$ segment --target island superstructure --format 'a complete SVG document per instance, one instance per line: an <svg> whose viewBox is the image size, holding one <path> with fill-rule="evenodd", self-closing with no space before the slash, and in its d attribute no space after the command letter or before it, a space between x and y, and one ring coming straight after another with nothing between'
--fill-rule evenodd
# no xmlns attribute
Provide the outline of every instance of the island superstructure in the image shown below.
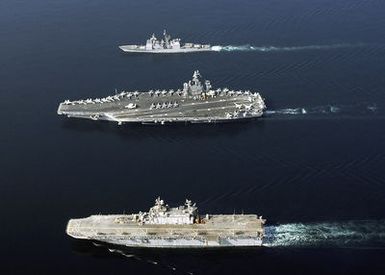
<svg viewBox="0 0 385 275"><path fill-rule="evenodd" d="M86 218L74 219L70 219L67 225L66 233L73 238L97 241L107 243L132 247L169 248L197 248L220 247L245 247L262 246L265 220L260 216L253 214L205 215L201 217L198 213L198 208L190 200L186 200L185 204L181 206L173 208L169 207L162 199L157 198L153 207L147 212L141 212L134 214L108 215L93 215Z"/></svg>
<svg viewBox="0 0 385 275"><path fill-rule="evenodd" d="M191 80L183 84L183 89L158 90L152 90L140 92L136 91L127 92L125 91L117 92L113 95L102 98L78 100L74 101L66 100L59 105L57 113L68 117L83 118L95 120L104 120L117 122L118 124L127 123L139 123L148 124L159 123L161 124L179 122L204 123L223 122L242 120L261 117L266 106L264 100L258 92L245 91L241 90L232 90L228 88L213 89L209 80L203 82L199 71L195 71Z"/></svg>
<svg viewBox="0 0 385 275"><path fill-rule="evenodd" d="M119 46L120 49L125 52L138 53L183 53L215 51L215 47L214 49L208 44L186 43L182 44L180 38L176 38L172 39L170 35L164 30L163 37L164 38L160 40L156 38L155 33L147 40L145 45L135 45L137 44L125 45Z"/></svg>

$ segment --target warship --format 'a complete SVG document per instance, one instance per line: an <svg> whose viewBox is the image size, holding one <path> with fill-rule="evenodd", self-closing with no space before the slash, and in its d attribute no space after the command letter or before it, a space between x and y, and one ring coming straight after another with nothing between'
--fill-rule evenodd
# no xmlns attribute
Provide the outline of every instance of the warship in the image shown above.
<svg viewBox="0 0 385 275"><path fill-rule="evenodd" d="M205 44L187 43L181 44L181 39L177 38L172 39L170 35L164 30L163 37L164 38L160 40L156 38L155 33L147 40L145 45L123 45L119 47L122 51L132 53L161 53L159 54L168 53L186 53L199 52L216 51L216 47L212 48L209 44Z"/></svg>
<svg viewBox="0 0 385 275"><path fill-rule="evenodd" d="M68 117L83 118L95 120L104 120L117 122L120 125L124 123L161 124L178 122L201 123L207 123L235 121L261 117L266 106L264 100L258 92L245 91L241 90L231 90L227 88L213 89L209 81L202 81L199 71L195 71L191 80L183 85L183 89L172 90L164 90L134 91L130 92L122 91L121 92L115 91L115 95L108 96L104 98L88 99L72 101L66 100L59 104L57 113Z"/></svg>
<svg viewBox="0 0 385 275"><path fill-rule="evenodd" d="M188 200L181 206L173 208L168 206L163 200L158 197L155 201L155 205L150 208L148 212L140 212L136 214L108 215L93 215L86 218L70 219L67 225L66 233L73 238L131 247L162 248L202 248L249 247L262 246L264 234L264 225L266 220L260 216L253 214L205 215L200 217L196 204Z"/></svg>

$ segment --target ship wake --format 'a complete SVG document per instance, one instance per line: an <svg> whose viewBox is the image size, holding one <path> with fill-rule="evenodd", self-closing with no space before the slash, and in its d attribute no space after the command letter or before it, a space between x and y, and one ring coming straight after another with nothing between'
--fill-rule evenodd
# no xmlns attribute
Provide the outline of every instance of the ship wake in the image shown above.
<svg viewBox="0 0 385 275"><path fill-rule="evenodd" d="M350 44L344 43L339 44L319 45L292 46L264 46L242 45L231 45L223 46L219 45L215 46L212 46L212 50L215 51L231 52L238 51L249 52L253 51L260 52L282 52L299 51L322 50L328 50L344 48L360 47L366 45L362 43Z"/></svg>
<svg viewBox="0 0 385 275"><path fill-rule="evenodd" d="M352 221L342 222L320 223L298 223L284 224L276 226L267 226L265 229L266 233L265 246L274 247L304 247L347 248L374 249L385 249L385 220L378 221L372 220L366 220L364 221Z"/></svg>
<svg viewBox="0 0 385 275"><path fill-rule="evenodd" d="M170 264L167 260L167 262L159 258L159 257L155 258L151 258L147 255L140 255L134 254L123 249L115 249L109 248L108 251L117 255L120 255L126 258L145 263L152 265L156 265L160 268L169 271L170 273L179 274L184 274L191 275L195 274L191 271L187 271L182 268L177 267L175 264Z"/></svg>
<svg viewBox="0 0 385 275"><path fill-rule="evenodd" d="M265 113L267 117L282 116L293 116L297 115L301 116L310 115L334 115L332 114L339 115L355 115L353 116L362 115L369 115L378 113L378 106L375 104L357 104L355 105L329 105L309 107L284 108L272 110L266 110Z"/></svg>

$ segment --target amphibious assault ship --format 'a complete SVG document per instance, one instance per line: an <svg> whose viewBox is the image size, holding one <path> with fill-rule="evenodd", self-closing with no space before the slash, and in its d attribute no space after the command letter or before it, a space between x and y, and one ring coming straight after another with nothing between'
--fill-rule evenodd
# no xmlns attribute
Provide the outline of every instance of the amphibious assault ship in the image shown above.
<svg viewBox="0 0 385 275"><path fill-rule="evenodd" d="M207 79L203 85L199 71L195 71L191 80L183 85L183 89L172 90L152 90L145 92L134 91L130 92L123 91L114 95L103 98L89 99L73 101L68 100L61 102L56 113L70 117L83 118L95 120L105 120L117 122L118 124L135 122L144 124L184 122L199 123L225 122L229 121L250 119L262 116L263 112L266 107L263 99L260 94L256 92L237 90L231 90L227 88L219 89L213 89L209 81Z"/></svg>
<svg viewBox="0 0 385 275"><path fill-rule="evenodd" d="M260 216L252 214L208 215L202 216L198 215L198 208L190 200L186 200L184 205L174 208L169 207L163 200L157 198L153 207L147 212L140 212L136 214L108 215L95 215L85 218L69 220L66 230L66 233L73 238L90 240L119 245L134 247L169 248L197 248L220 247L246 247L261 246L264 235L264 226L265 220Z"/></svg>
<svg viewBox="0 0 385 275"><path fill-rule="evenodd" d="M139 53L185 53L211 51L215 51L216 48L213 49L210 45L206 44L187 43L181 44L181 39L177 38L171 39L171 37L164 29L163 38L164 39L158 40L154 34L147 40L145 45L123 45L118 47L124 52Z"/></svg>

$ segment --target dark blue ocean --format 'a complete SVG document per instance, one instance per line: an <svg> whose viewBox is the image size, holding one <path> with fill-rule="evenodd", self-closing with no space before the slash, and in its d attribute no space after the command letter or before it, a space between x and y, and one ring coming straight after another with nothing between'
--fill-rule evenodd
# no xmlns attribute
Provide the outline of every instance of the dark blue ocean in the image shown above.
<svg viewBox="0 0 385 275"><path fill-rule="evenodd" d="M0 0L0 270L1 274L338 274L385 274L385 1L381 0L198 0L194 1L176 0L149 1L112 0ZM67 219L97 214L146 211L159 194L171 205L178 205L187 197L197 202L201 213L257 213L267 218L267 248L223 251L165 251L149 250L133 251L102 246L97 248L91 243L74 241L65 235ZM95 98L113 94L115 89L137 90L179 88L196 69L215 86L258 91L265 97L268 108L263 119L237 124L155 126L125 125L119 126L114 123L70 119L56 115L58 104L66 99ZM207 43L224 46L220 52L163 56L122 54L117 45L142 42L154 32L160 35L165 28L172 34L186 41Z"/></svg>

